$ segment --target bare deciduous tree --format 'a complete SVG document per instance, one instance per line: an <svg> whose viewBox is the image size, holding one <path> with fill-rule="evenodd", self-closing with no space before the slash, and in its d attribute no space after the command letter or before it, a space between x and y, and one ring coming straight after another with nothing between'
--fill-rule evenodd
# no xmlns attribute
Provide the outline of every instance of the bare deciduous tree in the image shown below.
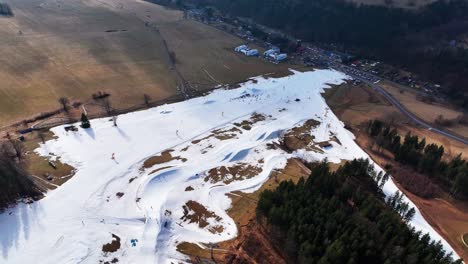
<svg viewBox="0 0 468 264"><path fill-rule="evenodd" d="M151 101L151 97L147 94L145 94L143 95L145 104L149 107Z"/></svg>
<svg viewBox="0 0 468 264"><path fill-rule="evenodd" d="M63 110L66 112L68 112L68 105L70 101L69 100L67 97L60 97L58 100L58 101L62 106Z"/></svg>
<svg viewBox="0 0 468 264"><path fill-rule="evenodd" d="M171 63L171 64L175 64L176 62L176 53L173 51L169 51L169 56Z"/></svg>
<svg viewBox="0 0 468 264"><path fill-rule="evenodd" d="M104 111L109 115L111 115L113 111L110 101L108 98L104 98L102 99L101 100L101 104Z"/></svg>
<svg viewBox="0 0 468 264"><path fill-rule="evenodd" d="M388 125L393 126L397 126L401 123L403 119L400 113L398 112L393 111L386 114L384 119L385 119Z"/></svg>

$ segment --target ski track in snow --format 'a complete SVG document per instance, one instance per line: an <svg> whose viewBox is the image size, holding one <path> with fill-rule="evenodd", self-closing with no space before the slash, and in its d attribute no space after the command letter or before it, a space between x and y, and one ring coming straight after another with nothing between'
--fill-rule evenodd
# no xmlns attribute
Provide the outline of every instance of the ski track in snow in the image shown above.
<svg viewBox="0 0 468 264"><path fill-rule="evenodd" d="M52 129L58 138L41 145L36 151L45 156L57 156L77 169L75 176L58 189L48 192L45 198L32 204L20 204L0 214L0 263L96 263L117 257L120 263L157 263L184 262L188 258L176 251L176 245L184 241L196 243L218 242L234 238L237 234L236 223L225 213L231 204L226 194L233 191L254 192L265 182L272 170L283 168L288 158L297 157L310 161L327 159L332 162L363 157L368 158L367 154L357 146L352 135L329 109L320 93L331 84L338 84L349 78L342 73L330 70L318 70L311 72L295 72L291 76L275 79L256 78L233 90L217 90L203 97L119 116L117 128L108 118L91 120L92 128L86 130L79 128L79 132L65 132L62 125ZM283 131L300 124L309 119L317 119L322 123L311 131L317 142L328 140L333 132L342 144L332 142L333 148L324 149L322 153L301 150L289 155L278 149L268 149L266 144L275 141ZM229 183L204 181L208 169L222 166L228 167L240 162L260 167L262 171L254 177ZM182 206L189 200L197 201L222 219L207 218L209 228L220 224L224 230L217 234L181 219L184 213ZM206 138L216 129L228 130L235 127L234 123L248 120L255 113L263 114L267 119L252 124L250 130L243 130L233 138L222 140L212 137ZM416 208L416 214L411 224L424 232L429 232L433 239L442 241L445 249L455 254L450 246L427 223ZM141 170L143 162L150 157L169 149L173 149L172 156L188 160L176 159ZM111 233L121 237L121 248L116 252L104 257L101 245L112 242ZM390 179L383 188L388 196L398 189ZM138 239L136 246L131 246L130 239ZM119 199L116 195L117 191L125 194ZM190 185L194 191L184 191ZM204 139L197 143L191 143L197 139ZM114 152L116 160L110 159Z"/></svg>

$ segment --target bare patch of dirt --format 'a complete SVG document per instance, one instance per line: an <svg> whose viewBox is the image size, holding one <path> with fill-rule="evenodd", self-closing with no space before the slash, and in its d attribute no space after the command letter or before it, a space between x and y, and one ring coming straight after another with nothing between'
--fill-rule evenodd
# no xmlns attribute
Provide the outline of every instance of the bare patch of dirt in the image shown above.
<svg viewBox="0 0 468 264"><path fill-rule="evenodd" d="M186 187L185 191L187 192L188 191L192 191L195 189L191 186L187 186L189 187Z"/></svg>
<svg viewBox="0 0 468 264"><path fill-rule="evenodd" d="M184 214L181 218L184 222L187 221L190 223L197 223L200 228L205 228L211 224L207 221L211 218L218 222L222 220L222 218L213 212L208 210L201 204L195 201L190 200L183 206ZM216 226L211 226L207 229L212 233L221 232L223 231L223 227L219 225L214 225Z"/></svg>
<svg viewBox="0 0 468 264"><path fill-rule="evenodd" d="M194 144L197 144L204 140L211 138L213 135L210 135L203 138L194 140L190 143Z"/></svg>
<svg viewBox="0 0 468 264"><path fill-rule="evenodd" d="M210 138L215 138L222 141L234 138L239 134L242 134L242 131L239 129L235 127L230 128L232 129L219 129L213 130L211 134L203 138L197 139L192 141L191 143L193 144L197 144L201 142Z"/></svg>
<svg viewBox="0 0 468 264"><path fill-rule="evenodd" d="M102 247L102 251L105 253L109 253L116 252L119 248L120 250L121 244L121 238L114 234L112 234L112 242L110 243L104 244Z"/></svg>
<svg viewBox="0 0 468 264"><path fill-rule="evenodd" d="M181 149L181 152L184 152L188 150L189 148L189 146L184 147L186 148Z"/></svg>
<svg viewBox="0 0 468 264"><path fill-rule="evenodd" d="M251 117L247 120L243 120L242 122L238 123L234 123L234 125L241 128L245 130L251 130L253 124L257 123L258 122L266 120L266 118L264 115L257 113L253 113Z"/></svg>
<svg viewBox="0 0 468 264"><path fill-rule="evenodd" d="M25 148L26 168L29 174L32 175L32 179L38 187L42 190L54 189L61 185L73 177L75 173L75 168L65 163L62 163L59 157L52 159L48 157L41 156L33 150L38 148L42 141L41 136L46 141L56 138L51 131L39 131L39 132L27 134L23 143Z"/></svg>
<svg viewBox="0 0 468 264"><path fill-rule="evenodd" d="M213 131L214 137L218 139L219 140L225 140L233 138L237 136L238 134L242 134L242 131L239 129L235 127L232 128L227 130L218 129Z"/></svg>
<svg viewBox="0 0 468 264"><path fill-rule="evenodd" d="M116 195L116 197L120 199L120 198L124 196L124 193L122 192L117 192Z"/></svg>
<svg viewBox="0 0 468 264"><path fill-rule="evenodd" d="M320 124L320 122L312 119L306 121L303 125L291 129L283 136L283 144L289 151L293 151L301 149L309 150L310 151L323 152L322 149L317 146L314 142L315 137L311 134L311 130L316 127Z"/></svg>
<svg viewBox="0 0 468 264"><path fill-rule="evenodd" d="M208 228L209 231L214 234L218 233L218 234L223 232L224 231L224 227L221 225L214 225L216 226L212 226Z"/></svg>
<svg viewBox="0 0 468 264"><path fill-rule="evenodd" d="M240 163L230 167L223 166L211 169L208 171L208 175L204 178L205 182L215 183L222 182L228 184L234 181L238 181L248 179L253 177L261 173L262 169L249 164Z"/></svg>
<svg viewBox="0 0 468 264"><path fill-rule="evenodd" d="M186 158L182 158L179 156L174 157L170 154L175 150L170 149L163 152L159 155L153 156L144 161L143 165L141 169L142 170L146 169L158 164L166 163L173 160L180 160L184 163L187 159Z"/></svg>

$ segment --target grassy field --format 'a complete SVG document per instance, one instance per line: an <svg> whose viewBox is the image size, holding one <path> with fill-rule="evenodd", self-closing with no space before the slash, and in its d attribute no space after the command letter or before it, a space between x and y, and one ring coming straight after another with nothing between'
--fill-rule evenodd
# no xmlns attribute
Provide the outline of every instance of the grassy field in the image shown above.
<svg viewBox="0 0 468 264"><path fill-rule="evenodd" d="M69 165L61 162L59 158L52 160L46 159L35 152L34 151L42 141L36 132L35 134L30 134L25 137L24 145L26 152L26 169L38 187L45 191L50 189L54 189L69 180L74 174L75 169ZM42 134L45 141L53 139L54 137L53 132L47 131Z"/></svg>
<svg viewBox="0 0 468 264"><path fill-rule="evenodd" d="M211 88L215 85L238 82L253 76L285 70L287 65L279 66L264 62L256 58L247 58L233 52L233 46L243 42L237 38L200 23L183 19L179 11L171 10L146 2L130 0L88 0L74 1L46 0L34 2L24 0L8 1L15 15L11 18L0 18L1 53L0 62L0 127L46 111L54 110L59 107L57 99L62 96L83 102L90 100L91 94L101 90L111 93L112 105L117 108L124 108L143 103L143 94L149 94L154 100L161 99L177 94L177 79L175 71L168 59L168 49L176 54L176 68L192 86L201 89ZM164 44L165 40L169 49Z"/></svg>
<svg viewBox="0 0 468 264"><path fill-rule="evenodd" d="M420 118L429 123L434 124L436 123L436 119L441 115L444 119L453 120L463 115L463 112L452 108L450 106L437 103L428 103L418 100L416 93L409 91L405 91L402 93L400 89L391 84L387 82L382 82L381 85L387 91L395 98L406 108ZM443 127L443 128L465 137L468 137L468 126L460 124L454 124L453 126Z"/></svg>
<svg viewBox="0 0 468 264"><path fill-rule="evenodd" d="M463 157L468 158L468 152L466 146L462 143L452 140L440 135L433 133L426 129L415 127L413 124L382 96L366 86L354 86L350 84L345 84L333 89L326 90L325 96L327 102L338 117L341 120L351 128L353 133L358 133L365 123L370 120L377 119L390 121L393 120L400 131L400 134L404 134L409 131L421 138L426 138L427 143L435 143L443 146L448 157L453 157L461 153ZM396 98L404 104L414 100L415 105L407 107L412 111L424 108L420 107L423 103L414 99L413 94L405 93ZM428 116L437 117L438 110L429 107L427 110ZM413 112L418 115L419 112Z"/></svg>

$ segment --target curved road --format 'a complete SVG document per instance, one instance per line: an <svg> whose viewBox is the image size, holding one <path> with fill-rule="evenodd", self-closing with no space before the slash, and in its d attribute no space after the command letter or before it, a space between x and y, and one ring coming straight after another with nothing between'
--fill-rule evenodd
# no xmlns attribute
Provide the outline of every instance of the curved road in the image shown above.
<svg viewBox="0 0 468 264"><path fill-rule="evenodd" d="M434 127L419 118L415 115L409 111L397 100L391 95L381 87L376 84L355 75L347 73L349 75L354 78L364 82L369 85L375 90L384 96L388 100L401 112L405 115L411 120L417 124L433 132L449 138L468 145L468 140L462 137L440 129Z"/></svg>

